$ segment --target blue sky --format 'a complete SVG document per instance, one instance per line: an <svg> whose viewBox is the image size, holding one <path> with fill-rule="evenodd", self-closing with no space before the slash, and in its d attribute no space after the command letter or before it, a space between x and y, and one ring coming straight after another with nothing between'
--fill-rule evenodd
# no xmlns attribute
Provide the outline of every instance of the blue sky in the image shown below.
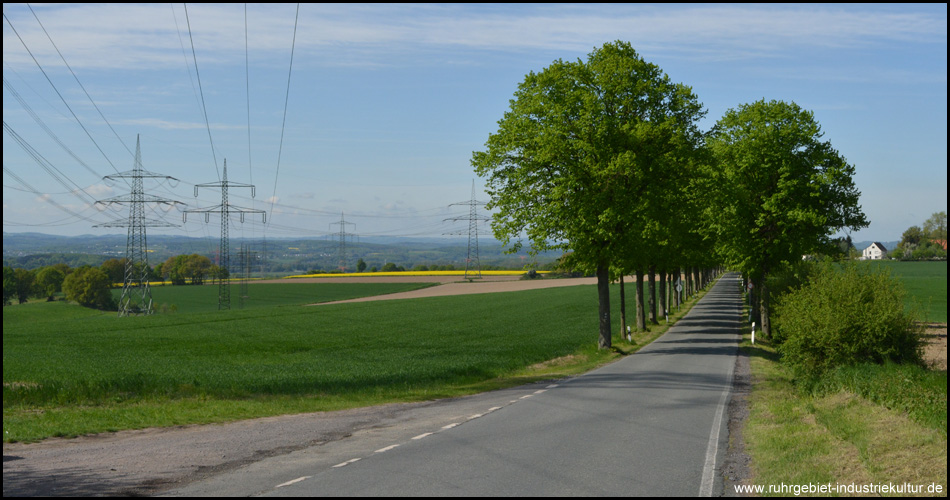
<svg viewBox="0 0 950 500"><path fill-rule="evenodd" d="M144 169L178 178L178 183L145 183L147 193L185 202L190 210L220 204L220 191L201 188L196 199L193 185L217 182L226 158L229 181L256 185L256 197L243 187L230 190L230 204L269 212L266 227L255 216L231 223L231 237L322 237L339 231L342 214L348 232L368 236L441 236L467 227L444 220L464 214L474 183L478 200L488 200L470 164L473 151L482 149L524 76L557 60L585 59L593 48L615 40L627 41L674 80L691 86L709 113L701 126L707 130L730 108L764 98L795 102L814 113L830 143L857 168L855 179L871 227L852 234L854 240L896 241L904 230L947 208L947 5L903 5L703 5L545 4L300 5L295 37L296 4L248 5L246 29L244 4L33 5L4 3L3 231L73 235L124 232L91 226L128 215L123 205L100 210L88 202L128 194L127 185L105 182L101 177L131 170L139 134ZM150 217L164 219L182 227L149 229L149 234L218 236L219 223L193 214L183 225L180 211L149 207ZM43 169L21 143L42 155Z"/></svg>

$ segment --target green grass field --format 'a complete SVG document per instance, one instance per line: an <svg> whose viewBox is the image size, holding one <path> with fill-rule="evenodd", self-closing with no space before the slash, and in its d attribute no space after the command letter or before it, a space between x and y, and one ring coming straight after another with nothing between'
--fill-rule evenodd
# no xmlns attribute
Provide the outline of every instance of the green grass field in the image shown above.
<svg viewBox="0 0 950 500"><path fill-rule="evenodd" d="M309 304L402 292L432 286L431 283L289 283L248 283L248 297L242 299L241 288L236 282L231 285L231 309L253 309L280 306ZM150 288L153 299L153 305L157 311L166 310L173 310L178 313L209 312L218 310L219 285L188 286L157 286L153 284ZM113 289L113 295L118 299L121 295L121 289Z"/></svg>
<svg viewBox="0 0 950 500"><path fill-rule="evenodd" d="M597 352L597 298L595 286L575 286L531 291L302 307L262 307L205 312L187 312L205 308L205 291L186 287L156 287L153 297L175 292L179 313L122 318L60 302L41 302L5 307L3 317L4 440L34 440L57 435L73 435L117 429L229 420L274 414L323 410L401 400L408 401L452 396L490 388L484 382L511 375L541 362L581 353L592 359L616 354ZM267 290L275 303L300 303L297 288L305 284L281 284ZM344 292L324 293L329 284L314 285L303 302ZM528 377L512 381L509 385L533 380ZM251 285L252 296L259 295L258 285ZM216 291L217 287L195 287Z"/></svg>
<svg viewBox="0 0 950 500"><path fill-rule="evenodd" d="M918 308L922 314L925 321L947 323L947 261L915 262L883 261L868 261L865 265L880 266L889 270L892 276L900 280L904 285L907 295L906 304L908 308Z"/></svg>

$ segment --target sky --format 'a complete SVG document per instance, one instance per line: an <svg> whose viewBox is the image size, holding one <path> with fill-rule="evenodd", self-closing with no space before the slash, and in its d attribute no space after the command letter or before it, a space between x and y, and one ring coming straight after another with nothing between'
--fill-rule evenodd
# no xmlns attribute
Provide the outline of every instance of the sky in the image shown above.
<svg viewBox="0 0 950 500"><path fill-rule="evenodd" d="M633 4L382 4L3 4L3 231L57 234L124 234L125 228L95 226L129 219L129 204L97 202L129 199L130 183L120 175L133 170L137 140L144 170L166 177L144 179L145 195L180 202L176 204L147 204L148 233L217 238L221 219L199 213L222 204L220 183L226 163L230 211L245 209L244 222L232 215L229 236L335 238L343 231L350 238L467 236L471 200L488 201L484 183L471 166L472 153L483 149L527 73L541 71L556 60L585 60L595 48L617 40L629 42L645 60L659 66L673 81L690 85L708 113L699 126L708 131L727 110L762 99L793 102L814 113L827 141L857 169L854 178L870 227L850 233L854 241L896 241L906 229L947 208L947 4L665 5Z"/></svg>

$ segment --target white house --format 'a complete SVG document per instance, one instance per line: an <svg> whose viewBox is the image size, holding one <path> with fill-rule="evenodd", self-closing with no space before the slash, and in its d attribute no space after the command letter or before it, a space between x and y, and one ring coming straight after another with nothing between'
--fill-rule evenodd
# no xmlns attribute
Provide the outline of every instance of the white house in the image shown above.
<svg viewBox="0 0 950 500"><path fill-rule="evenodd" d="M887 254L887 250L880 242L875 242L863 250L862 256L862 260L879 260L885 258Z"/></svg>

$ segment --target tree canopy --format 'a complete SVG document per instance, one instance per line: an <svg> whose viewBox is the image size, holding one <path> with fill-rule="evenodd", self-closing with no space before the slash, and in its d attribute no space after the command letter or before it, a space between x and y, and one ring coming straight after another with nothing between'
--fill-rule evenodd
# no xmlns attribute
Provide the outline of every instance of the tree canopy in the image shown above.
<svg viewBox="0 0 950 500"><path fill-rule="evenodd" d="M76 269L65 277L62 286L68 300L74 301L85 307L107 310L115 310L116 302L110 291L111 281L106 273L98 267L83 266Z"/></svg>
<svg viewBox="0 0 950 500"><path fill-rule="evenodd" d="M488 176L489 209L497 209L492 222L493 234L513 251L521 249L523 236L529 239L532 252L555 249L570 250L573 267L597 273L600 305L600 347L611 346L608 283L608 267L640 240L648 226L636 223L663 209L656 194L663 186L661 173L683 157L700 135L697 123L705 112L689 87L674 83L655 65L647 62L627 43L618 41L593 50L586 61L566 62L559 59L539 73L530 72L515 93L496 133L489 135L485 150L473 153L472 165L480 176Z"/></svg>
<svg viewBox="0 0 950 500"><path fill-rule="evenodd" d="M854 168L826 141L813 114L794 103L760 100L728 111L712 130L707 142L713 156L712 187L718 191L707 213L721 253L726 261L751 278L758 293L763 333L769 335L769 298L765 278L784 263L799 261L803 255L824 250L831 244L831 235L844 228L857 229L867 227L868 222L858 202L860 194L853 182Z"/></svg>

